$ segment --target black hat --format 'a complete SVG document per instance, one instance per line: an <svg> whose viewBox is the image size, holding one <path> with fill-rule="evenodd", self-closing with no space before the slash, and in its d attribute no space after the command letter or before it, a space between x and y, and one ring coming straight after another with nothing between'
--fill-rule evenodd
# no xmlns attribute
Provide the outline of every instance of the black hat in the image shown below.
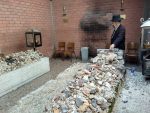
<svg viewBox="0 0 150 113"><path fill-rule="evenodd" d="M112 20L110 21L115 22L121 22L121 18L120 15L113 15Z"/></svg>

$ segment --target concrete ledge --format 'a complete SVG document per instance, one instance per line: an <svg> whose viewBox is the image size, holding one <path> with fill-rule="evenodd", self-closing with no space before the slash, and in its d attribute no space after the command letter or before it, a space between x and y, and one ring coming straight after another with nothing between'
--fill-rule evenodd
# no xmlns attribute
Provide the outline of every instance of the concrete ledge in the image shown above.
<svg viewBox="0 0 150 113"><path fill-rule="evenodd" d="M43 113L45 107L46 105L47 109L51 109L53 103L52 102L52 98L57 95L61 94L62 89L66 88L68 81L72 81L73 79L73 78L78 71L80 69L84 69L86 66L86 64L82 63L76 63L72 65L64 71L60 73L56 79L57 80L50 80L40 87L32 92L31 92L27 95L26 96L21 98L17 103L18 104L9 109L7 113L39 113ZM51 113L50 111L49 113Z"/></svg>
<svg viewBox="0 0 150 113"><path fill-rule="evenodd" d="M42 75L45 73L49 72L50 70L49 62L49 58L45 57L43 58L42 58L38 61L31 64L25 65L25 66L15 70L7 73L5 74L0 75L0 97L8 93L9 92L10 92L25 84Z"/></svg>

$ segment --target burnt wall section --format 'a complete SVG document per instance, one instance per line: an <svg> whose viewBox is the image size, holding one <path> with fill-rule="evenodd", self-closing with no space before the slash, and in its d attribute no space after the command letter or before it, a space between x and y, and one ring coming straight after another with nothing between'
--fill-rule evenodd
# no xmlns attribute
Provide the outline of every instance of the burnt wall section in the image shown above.
<svg viewBox="0 0 150 113"><path fill-rule="evenodd" d="M56 42L56 46L58 42L63 41L67 43L70 42L75 42L75 51L78 56L80 55L80 51L81 47L85 45L84 41L83 40L87 37L89 37L83 31L80 26L80 23L84 16L88 13L94 11L99 11L104 13L104 17L111 14L126 14L126 18L122 23L126 28L126 44L131 41L138 42L139 44L141 35L140 21L139 21L142 16L143 18L144 5L144 1L142 0L124 0L124 6L123 4L124 11L120 12L121 4L121 0L73 0L75 1L67 0L53 0L54 6L54 10L53 8L55 18L56 34L55 38ZM112 32L112 28L110 26L107 30L106 34L104 30L104 33L95 35L96 33L89 35L94 37L94 39L99 39L93 43L95 49L98 48L105 48L106 44L104 43L110 43L110 40ZM63 22L63 8L65 5L65 10L67 22ZM98 40L101 38L102 40ZM105 39L104 41L103 39L104 37Z"/></svg>
<svg viewBox="0 0 150 113"><path fill-rule="evenodd" d="M106 12L94 9L90 11L87 11L83 17L82 18L80 22L81 31L82 29L84 36L83 34L82 41L82 46L86 46L89 47L89 55L92 56L96 56L97 52L96 52L98 48L103 48L100 46L100 42L101 43L105 44L107 41L107 36L108 30L111 25L111 23L112 13L106 13Z"/></svg>
<svg viewBox="0 0 150 113"><path fill-rule="evenodd" d="M90 33L95 32L99 33L102 32L104 30L108 29L108 27L109 27L111 23L110 22L112 16L109 16L109 14L107 14L104 12L97 10L93 10L91 11L87 11L83 17L80 22L81 29L86 32L92 32Z"/></svg>
<svg viewBox="0 0 150 113"><path fill-rule="evenodd" d="M120 0L72 0L52 0L53 4L53 9L54 21L55 25L50 25L52 20L51 13L51 5L49 0L20 0L22 1L16 0L1 0L0 3L0 41L0 49L6 53L10 53L27 49L25 45L25 38L24 34L27 29L31 28L35 28L41 30L42 36L43 46L39 48L43 54L51 54L51 47L52 43L51 39L55 39L56 43L61 41L65 41L66 43L71 42L75 42L75 51L77 55L80 55L80 48L85 45L82 45L84 37L94 37L94 39L99 38L105 38L108 40L101 40L93 42L94 48L105 48L105 42L109 43L111 34L111 27L108 28L108 32L104 36L99 34L94 33L94 35L90 34L91 35L84 34L80 26L80 23L85 14L89 12L96 11L100 11L106 13L106 15L110 13L120 13ZM122 22L126 28L126 43L131 41L138 42L140 41L141 31L139 18L143 17L144 7L144 0L124 0L124 10L123 14L126 14L126 19ZM63 7L65 5L67 22L63 22ZM54 36L53 32L55 34L55 38ZM55 31L52 31L53 28ZM53 27L55 26L55 30ZM98 22L99 23L100 19Z"/></svg>

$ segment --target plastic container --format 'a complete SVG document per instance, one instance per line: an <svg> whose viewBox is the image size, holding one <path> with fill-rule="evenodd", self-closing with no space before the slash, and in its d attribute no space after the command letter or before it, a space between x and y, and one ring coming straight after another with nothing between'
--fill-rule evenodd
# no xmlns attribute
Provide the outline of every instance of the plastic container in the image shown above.
<svg viewBox="0 0 150 113"><path fill-rule="evenodd" d="M90 48L86 47L82 47L81 50L81 57L83 62L87 62L88 60L89 53L88 50Z"/></svg>

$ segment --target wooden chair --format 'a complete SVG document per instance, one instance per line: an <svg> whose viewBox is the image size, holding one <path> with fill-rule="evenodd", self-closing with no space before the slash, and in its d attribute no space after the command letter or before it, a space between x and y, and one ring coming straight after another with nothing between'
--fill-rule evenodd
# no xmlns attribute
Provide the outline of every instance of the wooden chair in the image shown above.
<svg viewBox="0 0 150 113"><path fill-rule="evenodd" d="M126 62L132 62L139 63L138 50L138 44L134 42L129 42L127 45L127 51L125 55L125 58Z"/></svg>
<svg viewBox="0 0 150 113"><path fill-rule="evenodd" d="M75 43L73 42L69 42L67 45L67 50L65 52L65 57L67 57L67 56L71 58L73 57L73 53L76 59L77 58L75 52L74 48L75 50Z"/></svg>
<svg viewBox="0 0 150 113"><path fill-rule="evenodd" d="M60 57L64 57L65 49L65 42L58 42L58 48L55 50L54 54L54 58L55 57L59 55Z"/></svg>

